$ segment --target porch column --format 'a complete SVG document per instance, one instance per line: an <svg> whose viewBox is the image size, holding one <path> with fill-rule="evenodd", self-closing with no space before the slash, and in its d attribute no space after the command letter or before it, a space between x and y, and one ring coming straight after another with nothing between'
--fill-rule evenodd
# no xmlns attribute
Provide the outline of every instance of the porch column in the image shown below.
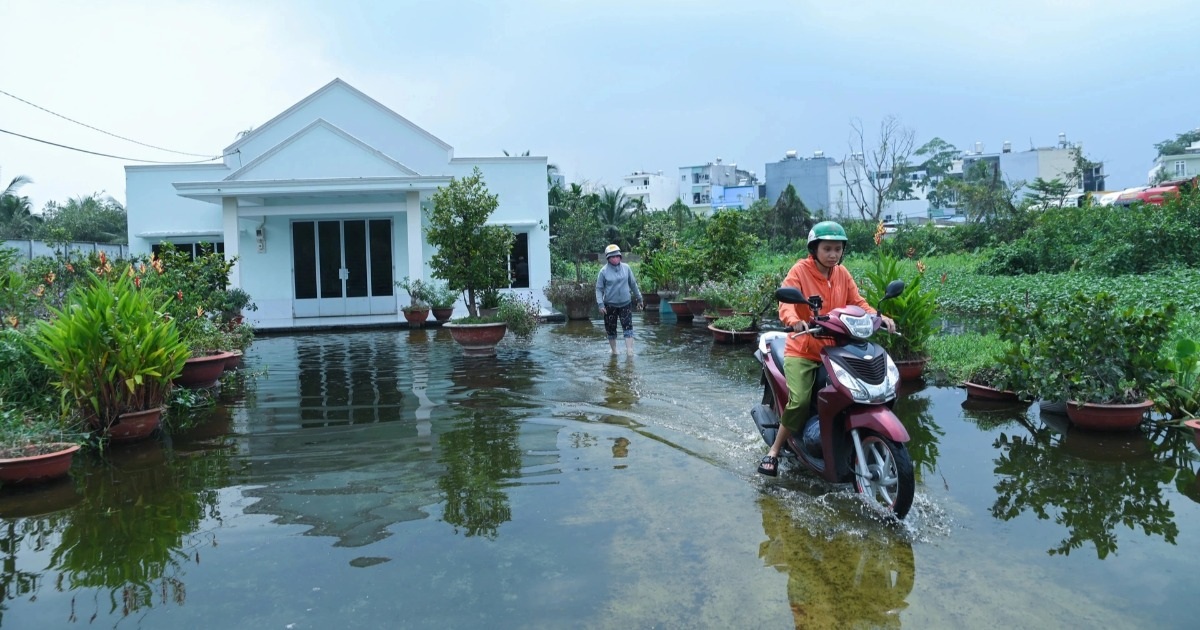
<svg viewBox="0 0 1200 630"><path fill-rule="evenodd" d="M420 191L408 191L406 195L408 274L412 279L425 279L424 270L424 259L422 247L423 238L420 199Z"/></svg>
<svg viewBox="0 0 1200 630"><path fill-rule="evenodd" d="M224 256L226 260L233 258L240 258L240 239L238 231L238 203L236 197L222 197L222 224L224 239ZM231 270L229 282L232 288L241 288L240 267L240 262L235 262Z"/></svg>

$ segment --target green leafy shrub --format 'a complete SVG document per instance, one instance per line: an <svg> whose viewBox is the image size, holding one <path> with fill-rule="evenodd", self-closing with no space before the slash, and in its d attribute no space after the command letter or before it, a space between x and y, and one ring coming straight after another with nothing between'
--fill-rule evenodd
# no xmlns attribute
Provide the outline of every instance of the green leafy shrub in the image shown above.
<svg viewBox="0 0 1200 630"><path fill-rule="evenodd" d="M730 317L720 318L714 321L711 325L716 329L735 332L752 330L755 324L755 320L749 316L741 315L736 315Z"/></svg>
<svg viewBox="0 0 1200 630"><path fill-rule="evenodd" d="M104 428L114 423L120 414L162 406L171 389L172 380L181 372L189 353L173 320L163 315L164 299L154 289L138 289L131 266L128 273L115 273L109 279L91 272L87 282L73 289L63 309L52 309L54 317L48 321L39 321L30 344L31 350L53 375L60 390L62 407L76 409L94 426Z"/></svg>
<svg viewBox="0 0 1200 630"><path fill-rule="evenodd" d="M540 303L535 300L514 294L504 294L500 299L498 310L496 317L507 324L509 332L513 333L518 339L527 340L532 337L540 320Z"/></svg>

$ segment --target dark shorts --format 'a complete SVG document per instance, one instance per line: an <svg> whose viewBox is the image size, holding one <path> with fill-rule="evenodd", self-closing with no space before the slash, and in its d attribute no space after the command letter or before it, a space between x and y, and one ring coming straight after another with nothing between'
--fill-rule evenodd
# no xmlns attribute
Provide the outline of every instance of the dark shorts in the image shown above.
<svg viewBox="0 0 1200 630"><path fill-rule="evenodd" d="M633 336L632 308L632 303L621 306L614 306L609 304L605 304L605 308L604 321L606 334L609 339L615 339L617 331L617 323L619 319L623 332L623 336L628 338Z"/></svg>

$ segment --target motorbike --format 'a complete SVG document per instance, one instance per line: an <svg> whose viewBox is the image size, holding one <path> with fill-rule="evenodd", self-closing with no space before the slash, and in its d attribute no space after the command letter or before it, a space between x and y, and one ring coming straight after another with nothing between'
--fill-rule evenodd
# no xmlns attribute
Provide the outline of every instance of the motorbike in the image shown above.
<svg viewBox="0 0 1200 630"><path fill-rule="evenodd" d="M814 314L809 329L791 336L809 334L834 340L834 344L823 348L807 419L798 432L792 432L780 454L789 460L793 458L831 483L849 483L869 501L902 520L911 508L915 490L913 463L905 445L910 439L907 431L892 410L900 377L894 361L881 346L868 340L883 324L880 318L855 305L838 308L822 315L820 295L807 298L796 288L782 287L775 292L779 302L808 305ZM751 416L766 444L773 444L789 394L784 372L784 351L789 333L772 331L761 335L755 357L761 365L762 402L751 409ZM887 286L882 301L902 294L905 283L896 279Z"/></svg>

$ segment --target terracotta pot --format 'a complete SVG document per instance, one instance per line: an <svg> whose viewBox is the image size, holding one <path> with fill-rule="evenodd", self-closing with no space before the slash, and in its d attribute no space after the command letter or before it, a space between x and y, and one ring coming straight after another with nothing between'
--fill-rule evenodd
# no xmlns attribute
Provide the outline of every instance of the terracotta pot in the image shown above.
<svg viewBox="0 0 1200 630"><path fill-rule="evenodd" d="M1193 438L1197 448L1200 448L1200 418L1195 418L1193 419L1186 420L1182 423L1193 430Z"/></svg>
<svg viewBox="0 0 1200 630"><path fill-rule="evenodd" d="M403 312L406 319L410 327L422 327L428 318L431 309L406 309Z"/></svg>
<svg viewBox="0 0 1200 630"><path fill-rule="evenodd" d="M228 352L228 355L223 366L224 371L231 371L241 367L244 353L240 350L235 349Z"/></svg>
<svg viewBox="0 0 1200 630"><path fill-rule="evenodd" d="M643 297L645 310L650 310L650 307L658 307L661 299L660 295L656 292L644 292Z"/></svg>
<svg viewBox="0 0 1200 630"><path fill-rule="evenodd" d="M477 309L479 317L484 318L495 316L498 312L498 307L488 308L484 308L480 307Z"/></svg>
<svg viewBox="0 0 1200 630"><path fill-rule="evenodd" d="M150 436L161 424L161 418L164 408L160 407L152 409L121 414L116 422L100 432L114 442L128 442L137 441Z"/></svg>
<svg viewBox="0 0 1200 630"><path fill-rule="evenodd" d="M1106 404L1067 402L1067 416L1071 423L1079 428L1096 431L1125 431L1132 430L1139 426L1147 413L1153 406L1153 402L1149 400L1134 404Z"/></svg>
<svg viewBox="0 0 1200 630"><path fill-rule="evenodd" d="M719 317L732 317L734 314L734 309L730 307L726 307L722 308L717 308L716 310Z"/></svg>
<svg viewBox="0 0 1200 630"><path fill-rule="evenodd" d="M191 358L186 361L183 370L179 376L173 380L176 385L192 388L203 388L210 387L216 384L224 370L225 363L230 353L222 352L205 356Z"/></svg>
<svg viewBox="0 0 1200 630"><path fill-rule="evenodd" d="M691 321L694 316L686 302L682 301L671 301L669 304L671 310L680 321Z"/></svg>
<svg viewBox="0 0 1200 630"><path fill-rule="evenodd" d="M431 309L433 315L436 320L443 323L449 320L453 315L454 310L453 307L448 307L444 308L435 308Z"/></svg>
<svg viewBox="0 0 1200 630"><path fill-rule="evenodd" d="M968 398L983 400L1002 402L1020 402L1019 398L1016 392L1008 390L1001 390L983 385L964 381L963 385L966 390Z"/></svg>
<svg viewBox="0 0 1200 630"><path fill-rule="evenodd" d="M64 443L50 443L18 449L10 449L0 453L0 483L7 485L16 485L38 483L66 476L70 468L74 455L80 448L78 444ZM22 451L33 453L28 455L22 454Z"/></svg>
<svg viewBox="0 0 1200 630"><path fill-rule="evenodd" d="M698 316L702 316L707 309L708 308L706 300L702 298L689 298L685 297L684 300L689 310L694 317Z"/></svg>
<svg viewBox="0 0 1200 630"><path fill-rule="evenodd" d="M928 361L928 358L917 358L919 359L899 360L894 361L898 369L900 377L902 381L909 381L921 378L924 369Z"/></svg>
<svg viewBox="0 0 1200 630"><path fill-rule="evenodd" d="M714 342L719 343L748 343L756 340L758 336L757 331L729 331L716 328L711 325L706 326L713 333Z"/></svg>
<svg viewBox="0 0 1200 630"><path fill-rule="evenodd" d="M447 323L442 327L450 331L452 338L464 348L464 354L468 356L490 356L496 354L496 346L503 337L507 330L507 324L503 322L495 323L473 324L465 324Z"/></svg>
<svg viewBox="0 0 1200 630"><path fill-rule="evenodd" d="M596 309L594 298L587 298L585 299L573 299L568 301L564 304L565 314L568 320L586 320L591 319L593 311Z"/></svg>

